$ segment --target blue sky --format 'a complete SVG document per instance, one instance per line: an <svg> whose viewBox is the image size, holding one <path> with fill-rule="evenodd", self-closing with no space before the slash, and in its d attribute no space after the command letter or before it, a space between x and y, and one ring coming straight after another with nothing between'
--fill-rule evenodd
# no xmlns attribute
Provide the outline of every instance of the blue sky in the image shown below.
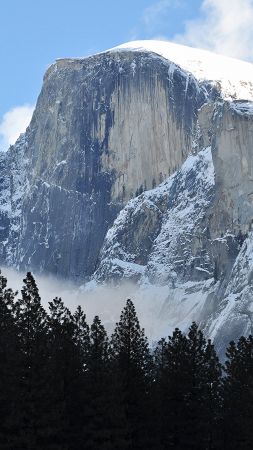
<svg viewBox="0 0 253 450"><path fill-rule="evenodd" d="M115 0L2 0L0 22L0 54L1 60L0 83L0 144L7 143L6 132L6 123L9 119L9 135L14 131L16 123L28 120L42 84L42 78L46 68L58 57L83 56L104 50L130 40L159 38L178 41L190 45L219 50L219 41L223 53L250 59L252 55L248 52L243 53L242 46L246 47L248 41L252 43L252 33L243 40L242 29L252 27L253 19L253 9L252 0L129 0L123 1ZM234 23L241 11L245 11L241 26L238 32L243 45L234 44L233 39L238 40L238 36L230 36L229 24L223 23L221 19L227 18L227 9L232 10L230 29L234 27Z"/></svg>

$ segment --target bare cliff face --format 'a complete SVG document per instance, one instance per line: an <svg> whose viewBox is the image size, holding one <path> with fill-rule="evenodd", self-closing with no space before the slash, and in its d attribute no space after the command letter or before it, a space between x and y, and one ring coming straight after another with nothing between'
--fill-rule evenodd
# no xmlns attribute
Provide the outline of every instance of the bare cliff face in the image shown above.
<svg viewBox="0 0 253 450"><path fill-rule="evenodd" d="M236 235L240 230L245 235L249 230L253 215L253 115L251 109L247 109L247 103L237 101L229 104L225 104L219 107L217 111L217 116L214 120L214 126L216 131L212 139L214 168L216 176L216 182L219 187L217 191L216 199L211 226L214 235L219 236L221 231L229 230Z"/></svg>
<svg viewBox="0 0 253 450"><path fill-rule="evenodd" d="M220 342L225 334L229 337L251 329L251 314L247 300L252 280L248 249L252 246L251 227L253 216L253 68L247 66L247 79L226 79L226 74L213 71L214 58L207 74L204 69L209 58L184 48L164 47L154 54L152 42L147 48L120 48L83 59L60 59L48 69L30 126L6 154L0 154L0 262L17 268L85 281L89 279L98 283L126 279L134 280L141 286L164 286L167 290L162 313L167 320L179 311L184 324L193 319L199 320L208 333ZM244 272L243 285L238 291L233 281L235 276L240 280L240 269ZM223 331L231 310L231 333ZM232 67L247 64L228 60ZM238 300L237 307L231 305Z"/></svg>
<svg viewBox="0 0 253 450"><path fill-rule="evenodd" d="M22 186L22 207L20 212L17 246L12 250L13 237L2 242L2 260L21 268L32 267L36 270L73 278L82 278L93 273L106 232L124 204L138 193L160 183L180 166L190 152L192 145L192 131L196 122L198 108L204 101L205 97L194 78L162 58L153 58L147 51L136 55L132 52L111 52L78 60L58 60L45 74L43 87L30 125L21 143L8 152L14 155L21 148L20 165L13 176L23 176L26 180ZM11 235L12 223L11 216L17 214L12 196L11 180L3 181L9 184L10 212L3 212L3 220L8 222L6 233ZM8 172L8 155L2 158ZM25 159L27 168L22 168Z"/></svg>

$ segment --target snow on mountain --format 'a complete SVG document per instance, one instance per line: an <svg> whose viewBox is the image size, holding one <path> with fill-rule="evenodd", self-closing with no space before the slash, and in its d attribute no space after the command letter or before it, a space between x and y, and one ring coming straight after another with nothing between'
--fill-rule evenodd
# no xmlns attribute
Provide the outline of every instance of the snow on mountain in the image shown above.
<svg viewBox="0 0 253 450"><path fill-rule="evenodd" d="M211 150L209 146L195 155L190 155L178 171L154 189L145 192L128 202L126 206L120 213L112 226L107 233L102 251L100 264L92 281L86 285L86 289L97 289L94 281L107 284L109 280L134 280L138 282L138 286L132 296L138 310L141 314L146 331L151 340L156 340L162 335L169 335L177 325L185 332L191 321L195 320L199 322L204 321L208 300L217 286L214 277L214 266L208 255L198 243L199 235L202 234L202 239L208 241L208 234L205 230L206 213L213 199L215 181Z"/></svg>
<svg viewBox="0 0 253 450"><path fill-rule="evenodd" d="M222 352L228 340L252 329L253 315L249 306L253 281L251 274L252 259L253 181L253 64L164 41L138 41L124 44L108 51L85 58L57 60L47 71L31 124L22 138L4 154L0 154L0 262L19 269L51 274L83 283L90 280L86 289L105 283L137 282L139 287L133 298L140 306L148 303L151 317L156 316L156 324L147 332L152 339L168 333L176 326L185 329L193 319L202 324L209 336L213 337Z"/></svg>
<svg viewBox="0 0 253 450"><path fill-rule="evenodd" d="M253 288L252 284L253 276L253 232L250 231L239 252L234 264L224 291L221 298L219 298L219 289L214 296L214 300L217 304L217 306L210 315L207 320L205 326L210 338L215 341L218 351L224 352L224 342L238 339L242 335L248 335L253 333L253 307L252 303L253 293Z"/></svg>
<svg viewBox="0 0 253 450"><path fill-rule="evenodd" d="M209 81L215 83L216 87L220 85L223 98L228 100L243 99L253 101L253 64L243 61L221 55L208 51L182 45L171 42L154 40L141 40L139 41L133 41L117 46L109 51L146 51L155 53L179 66L184 70L193 74L198 81Z"/></svg>
<svg viewBox="0 0 253 450"><path fill-rule="evenodd" d="M195 245L195 256L193 252L193 242L198 241L198 234L203 231L206 211L212 199L214 187L214 171L210 146L195 155L190 155L180 169L167 180L156 188L145 192L128 203L118 216L113 226L106 235L101 255L101 262L96 273L96 278L103 279L122 277L139 279L141 284L151 280L158 285L170 284L174 286L186 278L186 272L190 273L195 280L213 278L213 268L207 253L198 254L197 242ZM148 244L148 251L146 255L143 250ZM140 240L140 230L142 235Z"/></svg>

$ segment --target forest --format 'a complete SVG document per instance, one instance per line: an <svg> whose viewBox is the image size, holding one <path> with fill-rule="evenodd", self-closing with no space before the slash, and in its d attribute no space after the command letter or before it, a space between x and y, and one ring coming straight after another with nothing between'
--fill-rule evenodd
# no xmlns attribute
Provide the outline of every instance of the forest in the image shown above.
<svg viewBox="0 0 253 450"><path fill-rule="evenodd" d="M192 323L186 335L176 328L172 335L154 344L149 343L139 322L133 302L129 298L110 337L97 315L91 324L87 324L85 312L80 306L72 313L59 297L51 300L47 309L43 307L36 282L30 271L23 281L23 288L19 294L8 287L6 278L0 273L0 450L8 450L127 450L163 450L168 449L189 450L245 450L253 448L253 336L242 337L236 342L229 343L225 360L220 361L212 342L206 338L196 323Z"/></svg>

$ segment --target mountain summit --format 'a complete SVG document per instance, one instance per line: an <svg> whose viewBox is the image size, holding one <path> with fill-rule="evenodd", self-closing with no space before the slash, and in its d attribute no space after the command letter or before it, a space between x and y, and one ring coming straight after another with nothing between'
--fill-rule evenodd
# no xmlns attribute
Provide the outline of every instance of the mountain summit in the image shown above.
<svg viewBox="0 0 253 450"><path fill-rule="evenodd" d="M199 82L206 81L220 85L221 93L223 98L228 100L243 99L253 100L253 64L247 62L217 54L212 52L182 45L166 41L146 40L129 42L116 47L111 51L128 50L137 52L145 51L155 53L179 66L185 71L193 75Z"/></svg>

